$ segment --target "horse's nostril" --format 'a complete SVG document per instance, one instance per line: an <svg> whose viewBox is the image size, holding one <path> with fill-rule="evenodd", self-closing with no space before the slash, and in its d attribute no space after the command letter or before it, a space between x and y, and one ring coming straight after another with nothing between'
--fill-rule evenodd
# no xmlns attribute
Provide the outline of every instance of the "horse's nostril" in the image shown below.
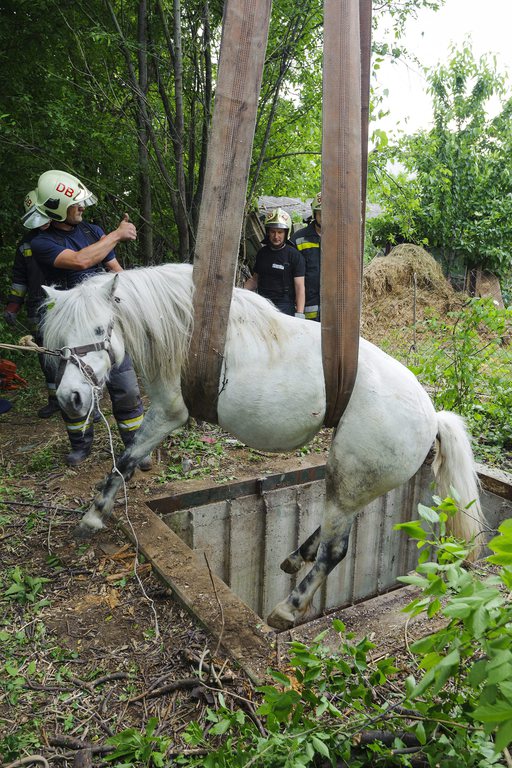
<svg viewBox="0 0 512 768"><path fill-rule="evenodd" d="M76 409L79 409L81 405L81 397L79 392L77 391L73 391L72 399L73 405Z"/></svg>

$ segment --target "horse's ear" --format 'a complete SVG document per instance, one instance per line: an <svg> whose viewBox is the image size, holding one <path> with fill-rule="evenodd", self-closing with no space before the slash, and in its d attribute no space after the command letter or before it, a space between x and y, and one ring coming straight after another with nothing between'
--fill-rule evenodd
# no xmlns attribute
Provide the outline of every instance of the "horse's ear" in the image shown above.
<svg viewBox="0 0 512 768"><path fill-rule="evenodd" d="M109 296L111 300L114 296L115 292L117 288L119 277L119 273L116 273L113 280L111 284L111 288Z"/></svg>
<svg viewBox="0 0 512 768"><path fill-rule="evenodd" d="M48 298L49 299L53 299L55 300L58 296L60 292L52 286L48 286L42 285L41 287L44 292Z"/></svg>
<svg viewBox="0 0 512 768"><path fill-rule="evenodd" d="M113 276L109 275L109 279L105 280L104 284L101 285L98 290L103 295L106 300L110 301L113 297L117 286L118 280L118 275L117 273Z"/></svg>

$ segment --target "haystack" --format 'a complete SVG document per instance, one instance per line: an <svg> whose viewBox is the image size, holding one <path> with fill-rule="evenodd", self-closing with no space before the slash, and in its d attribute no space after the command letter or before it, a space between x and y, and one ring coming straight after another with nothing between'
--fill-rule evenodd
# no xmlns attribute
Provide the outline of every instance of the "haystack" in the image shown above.
<svg viewBox="0 0 512 768"><path fill-rule="evenodd" d="M389 294L396 295L404 291L410 291L416 278L416 287L448 297L453 292L443 274L440 266L430 254L422 247L410 244L400 244L391 250L388 256L375 258L365 267L363 277L363 292L366 300L378 299L383 296Z"/></svg>
<svg viewBox="0 0 512 768"><path fill-rule="evenodd" d="M362 331L364 337L378 344L382 339L389 338L390 331L399 336L423 320L429 312L433 311L437 314L443 315L458 303L457 296L443 274L440 266L430 254L422 247L410 244L400 244L391 250L388 256L375 258L364 268L363 279Z"/></svg>

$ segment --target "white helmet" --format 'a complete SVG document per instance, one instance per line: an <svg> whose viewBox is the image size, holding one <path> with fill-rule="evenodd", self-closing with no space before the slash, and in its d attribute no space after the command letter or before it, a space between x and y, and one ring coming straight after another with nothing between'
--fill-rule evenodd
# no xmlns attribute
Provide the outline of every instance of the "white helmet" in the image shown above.
<svg viewBox="0 0 512 768"><path fill-rule="evenodd" d="M291 218L287 212L281 208L277 208L269 213L266 217L264 227L267 228L292 230L292 222Z"/></svg>
<svg viewBox="0 0 512 768"><path fill-rule="evenodd" d="M316 211L321 211L321 204L322 196L320 191L313 199L311 203L311 207L313 215L314 215Z"/></svg>
<svg viewBox="0 0 512 768"><path fill-rule="evenodd" d="M57 170L50 170L39 177L36 193L35 207L42 214L55 221L62 222L66 219L68 206L78 204L88 206L96 203L97 199L82 183L78 178L66 172Z"/></svg>
<svg viewBox="0 0 512 768"><path fill-rule="evenodd" d="M35 206L36 194L36 190L31 190L26 196L24 200L24 205L25 213L22 220L24 226L29 229L34 229L49 223L50 219L39 212Z"/></svg>

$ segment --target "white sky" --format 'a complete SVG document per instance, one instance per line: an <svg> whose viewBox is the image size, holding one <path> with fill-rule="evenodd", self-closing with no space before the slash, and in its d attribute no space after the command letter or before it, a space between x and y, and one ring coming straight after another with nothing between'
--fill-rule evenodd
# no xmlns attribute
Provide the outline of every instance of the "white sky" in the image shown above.
<svg viewBox="0 0 512 768"><path fill-rule="evenodd" d="M498 71L507 73L512 77L512 0L446 0L445 4L438 12L427 10L419 11L417 19L410 19L401 42L416 55L423 65L430 67L447 62L451 42L460 48L466 38L470 38L474 55L477 60L481 55L490 53L497 55ZM432 113L430 97L425 93L425 78L415 65L407 65L399 60L394 64L385 62L377 74L379 89L388 88L389 94L384 104L391 114L377 124L372 123L371 129L376 126L391 133L396 129L406 133L412 133L420 128L430 128Z"/></svg>

